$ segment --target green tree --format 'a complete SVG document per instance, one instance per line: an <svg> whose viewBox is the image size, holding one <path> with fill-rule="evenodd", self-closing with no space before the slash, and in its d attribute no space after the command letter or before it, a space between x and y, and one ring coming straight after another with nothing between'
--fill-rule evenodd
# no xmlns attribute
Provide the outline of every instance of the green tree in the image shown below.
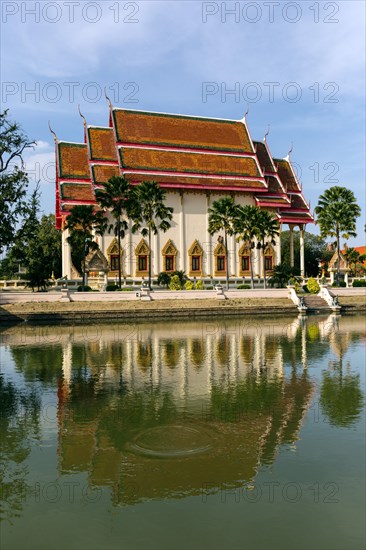
<svg viewBox="0 0 366 550"><path fill-rule="evenodd" d="M24 152L35 145L35 142L29 140L22 131L18 123L11 121L8 115L8 111L6 110L0 114L0 218L1 222L0 227L0 254L10 245L14 242L15 229L18 223L27 212L28 204L27 197L28 181L28 176L25 170L23 156Z"/></svg>
<svg viewBox="0 0 366 550"><path fill-rule="evenodd" d="M82 276L82 291L85 287L85 259L89 250L95 250L99 247L93 240L93 230L99 235L103 235L107 228L108 221L101 211L95 211L93 205L76 205L71 209L66 221L65 228L69 230L70 234L67 240L75 250L78 256L82 258L81 266Z"/></svg>
<svg viewBox="0 0 366 550"><path fill-rule="evenodd" d="M266 247L270 244L276 245L276 237L278 237L280 228L278 220L275 215L268 211L259 209L257 217L255 229L257 238L258 240L258 244L260 247L262 255L263 268L264 282L264 288L267 288L266 281L265 253Z"/></svg>
<svg viewBox="0 0 366 550"><path fill-rule="evenodd" d="M337 261L337 272L336 281L338 287L340 280L340 236L347 238L356 236L356 219L361 215L361 210L352 191L344 187L335 186L326 190L319 198L318 204L315 210L317 217L316 223L319 225L322 238L327 236L336 237Z"/></svg>
<svg viewBox="0 0 366 550"><path fill-rule="evenodd" d="M151 238L152 234L156 235L160 231L166 232L171 226L173 208L165 205L166 193L164 189L160 188L157 182L153 181L146 181L133 188L133 193L131 200L130 215L134 222L132 228L133 232L140 231L143 237L148 237L149 254L148 263L148 285L151 289Z"/></svg>
<svg viewBox="0 0 366 550"><path fill-rule="evenodd" d="M54 274L56 278L60 276L62 271L61 242L61 232L55 229L55 219L54 215L43 215L38 225L38 229L34 238L29 243L26 258L28 286L32 288L45 289L49 284L50 277Z"/></svg>
<svg viewBox="0 0 366 550"><path fill-rule="evenodd" d="M234 234L234 222L236 215L236 206L233 198L228 196L213 202L212 208L208 209L209 218L208 232L212 235L219 232L223 232L224 236L223 241L225 254L226 289L229 289L228 253L227 237Z"/></svg>
<svg viewBox="0 0 366 550"><path fill-rule="evenodd" d="M108 182L102 184L101 188L96 190L96 197L97 201L102 208L107 209L110 213L114 220L114 223L110 224L108 228L109 233L113 230L118 242L118 255L119 259L118 264L118 272L119 288L121 288L122 275L121 256L121 240L125 238L126 232L128 228L128 224L126 220L126 215L128 218L131 208L131 185L125 178L113 176Z"/></svg>
<svg viewBox="0 0 366 550"><path fill-rule="evenodd" d="M351 272L353 276L357 276L357 274L364 271L364 267L363 264L366 259L366 255L364 254L361 255L355 248L348 248L345 253L344 255L351 269Z"/></svg>
<svg viewBox="0 0 366 550"><path fill-rule="evenodd" d="M332 258L333 253L328 250L326 241L321 237L308 232L304 232L304 239L305 273L309 276L317 276L319 273L319 259L323 260L327 262ZM281 255L282 263L290 265L290 230L281 231ZM294 251L294 261L295 275L300 273L300 242L299 231L294 231L293 235Z"/></svg>
<svg viewBox="0 0 366 550"><path fill-rule="evenodd" d="M289 280L293 275L292 269L289 264L283 262L279 264L274 266L272 274L268 282L272 288L275 284L279 288L284 288Z"/></svg>
<svg viewBox="0 0 366 550"><path fill-rule="evenodd" d="M248 242L250 253L250 262L251 288L254 288L253 259L253 254L252 252L255 246L256 228L258 213L260 210L257 206L248 205L244 206L237 206L234 219L234 230L235 234L238 234L237 240L239 241Z"/></svg>

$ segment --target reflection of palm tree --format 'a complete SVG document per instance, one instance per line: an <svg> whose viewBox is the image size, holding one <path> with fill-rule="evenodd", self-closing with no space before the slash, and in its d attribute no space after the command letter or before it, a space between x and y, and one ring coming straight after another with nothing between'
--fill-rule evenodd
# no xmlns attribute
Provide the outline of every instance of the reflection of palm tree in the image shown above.
<svg viewBox="0 0 366 550"><path fill-rule="evenodd" d="M353 425L359 419L362 409L364 396L360 386L360 376L357 374L348 373L344 375L343 372L342 358L341 357L336 368L338 375L332 375L328 372L324 372L323 375L320 399L320 404L323 412L328 418L331 425L346 427Z"/></svg>

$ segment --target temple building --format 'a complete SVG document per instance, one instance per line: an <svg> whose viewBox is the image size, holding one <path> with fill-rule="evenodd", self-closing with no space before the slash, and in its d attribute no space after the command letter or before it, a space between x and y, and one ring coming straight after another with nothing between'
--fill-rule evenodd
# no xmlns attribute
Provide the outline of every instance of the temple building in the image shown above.
<svg viewBox="0 0 366 550"><path fill-rule="evenodd" d="M256 205L274 212L282 226L288 224L292 237L295 226L300 228L300 257L301 271L304 276L304 232L306 224L314 221L289 157L280 160L272 157L266 139L261 142L252 141L245 116L241 121L141 111L116 108L109 103L110 114L108 127L90 126L84 118L84 143L73 143L59 140L54 133L56 149L56 225L63 233L63 275L75 279L78 275L72 264L70 246L67 241L68 231L64 229L66 217L74 205L96 205L95 190L111 177L121 175L135 185L143 181L155 181L166 190L166 204L174 209L171 228L166 232L153 237L151 256L152 275L156 277L161 272L185 271L190 278L226 278L225 252L219 234L212 236L208 233L208 210L214 201L229 195L234 197L236 203ZM141 280L148 275L149 249L144 237L129 231L123 242L123 253L119 259L117 243L113 233L95 238L109 270L108 277L113 281L116 277L120 260L124 279ZM233 235L228 242L228 271L231 279L250 277L250 255L247 243L238 243ZM265 251L265 267L268 272L281 261L280 242L268 246ZM254 276L263 276L264 267L259 252L255 250L253 268ZM293 239L291 239L291 260L293 264Z"/></svg>

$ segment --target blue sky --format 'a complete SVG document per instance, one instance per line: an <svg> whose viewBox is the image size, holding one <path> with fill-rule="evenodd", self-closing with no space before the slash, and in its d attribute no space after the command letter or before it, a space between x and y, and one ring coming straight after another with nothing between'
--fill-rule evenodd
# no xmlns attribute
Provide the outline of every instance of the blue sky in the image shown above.
<svg viewBox="0 0 366 550"><path fill-rule="evenodd" d="M236 119L241 119L249 107L247 121L253 139L262 139L270 124L268 143L274 157L285 157L293 142L292 159L303 184L304 193L314 209L320 193L332 185L343 185L353 190L363 211L358 224L358 237L349 244L364 244L365 202L365 5L364 1L308 2L254 2L144 1L122 2L114 1L90 2L81 0L72 2L1 2L2 109L9 108L13 118L20 122L27 134L38 142L37 148L27 154L26 165L41 182L42 208L46 214L54 209L53 144L48 128L48 119L60 140L83 141L83 129L78 110L78 103L89 124L108 125L108 110L103 91L105 86L114 105L128 108ZM317 232L317 228L308 226L309 231Z"/></svg>

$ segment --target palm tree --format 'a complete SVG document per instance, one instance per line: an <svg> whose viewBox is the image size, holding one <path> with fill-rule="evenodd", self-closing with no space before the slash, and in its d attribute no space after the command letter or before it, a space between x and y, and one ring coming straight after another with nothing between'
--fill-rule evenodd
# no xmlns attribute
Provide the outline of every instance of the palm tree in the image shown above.
<svg viewBox="0 0 366 550"><path fill-rule="evenodd" d="M266 210L262 210L258 208L255 230L258 241L258 247L261 248L262 256L263 267L264 283L264 288L267 288L266 281L265 253L266 246L270 244L276 244L276 239L279 235L279 229L280 229L278 220L273 213Z"/></svg>
<svg viewBox="0 0 366 550"><path fill-rule="evenodd" d="M98 247L97 243L93 242L93 230L95 230L98 235L103 235L107 227L107 223L108 221L101 211L94 211L94 205L75 205L70 211L70 213L67 218L65 228L70 230L70 234L67 240L76 250L82 257L82 289L84 292L85 284L85 260L88 250L96 250Z"/></svg>
<svg viewBox="0 0 366 550"><path fill-rule="evenodd" d="M146 181L133 188L133 195L131 201L131 216L134 222L132 232L140 231L143 237L148 236L149 253L148 266L148 285L151 289L151 238L152 234L156 235L160 230L166 232L171 226L173 208L165 205L166 193L155 181Z"/></svg>
<svg viewBox="0 0 366 550"><path fill-rule="evenodd" d="M356 218L360 216L361 210L357 203L353 192L346 188L338 186L333 186L325 191L319 198L318 204L315 210L317 217L316 223L319 224L322 238L327 236L336 237L337 257L337 274L336 281L338 286L340 281L340 237L342 233L343 238L356 237Z"/></svg>
<svg viewBox="0 0 366 550"><path fill-rule="evenodd" d="M250 205L244 206L237 206L234 221L234 230L235 234L238 234L237 240L249 243L250 257L250 262L251 288L254 289L254 277L253 270L252 251L255 245L254 241L256 236L256 228L258 213L260 209L258 207Z"/></svg>
<svg viewBox="0 0 366 550"><path fill-rule="evenodd" d="M114 219L114 223L111 223L108 228L109 233L113 230L116 237L117 237L118 249L118 281L119 281L118 285L121 289L122 274L121 257L121 240L125 238L126 232L128 228L128 224L124 216L128 217L131 209L131 185L125 178L118 176L114 176L106 182L102 184L102 188L96 190L96 197L97 201L101 207L108 210Z"/></svg>
<svg viewBox="0 0 366 550"><path fill-rule="evenodd" d="M234 234L234 221L236 214L236 206L233 198L228 196L213 202L212 208L208 208L209 218L209 222L208 231L211 235L223 231L224 233L225 266L226 276L226 288L229 289L228 255L227 236Z"/></svg>

